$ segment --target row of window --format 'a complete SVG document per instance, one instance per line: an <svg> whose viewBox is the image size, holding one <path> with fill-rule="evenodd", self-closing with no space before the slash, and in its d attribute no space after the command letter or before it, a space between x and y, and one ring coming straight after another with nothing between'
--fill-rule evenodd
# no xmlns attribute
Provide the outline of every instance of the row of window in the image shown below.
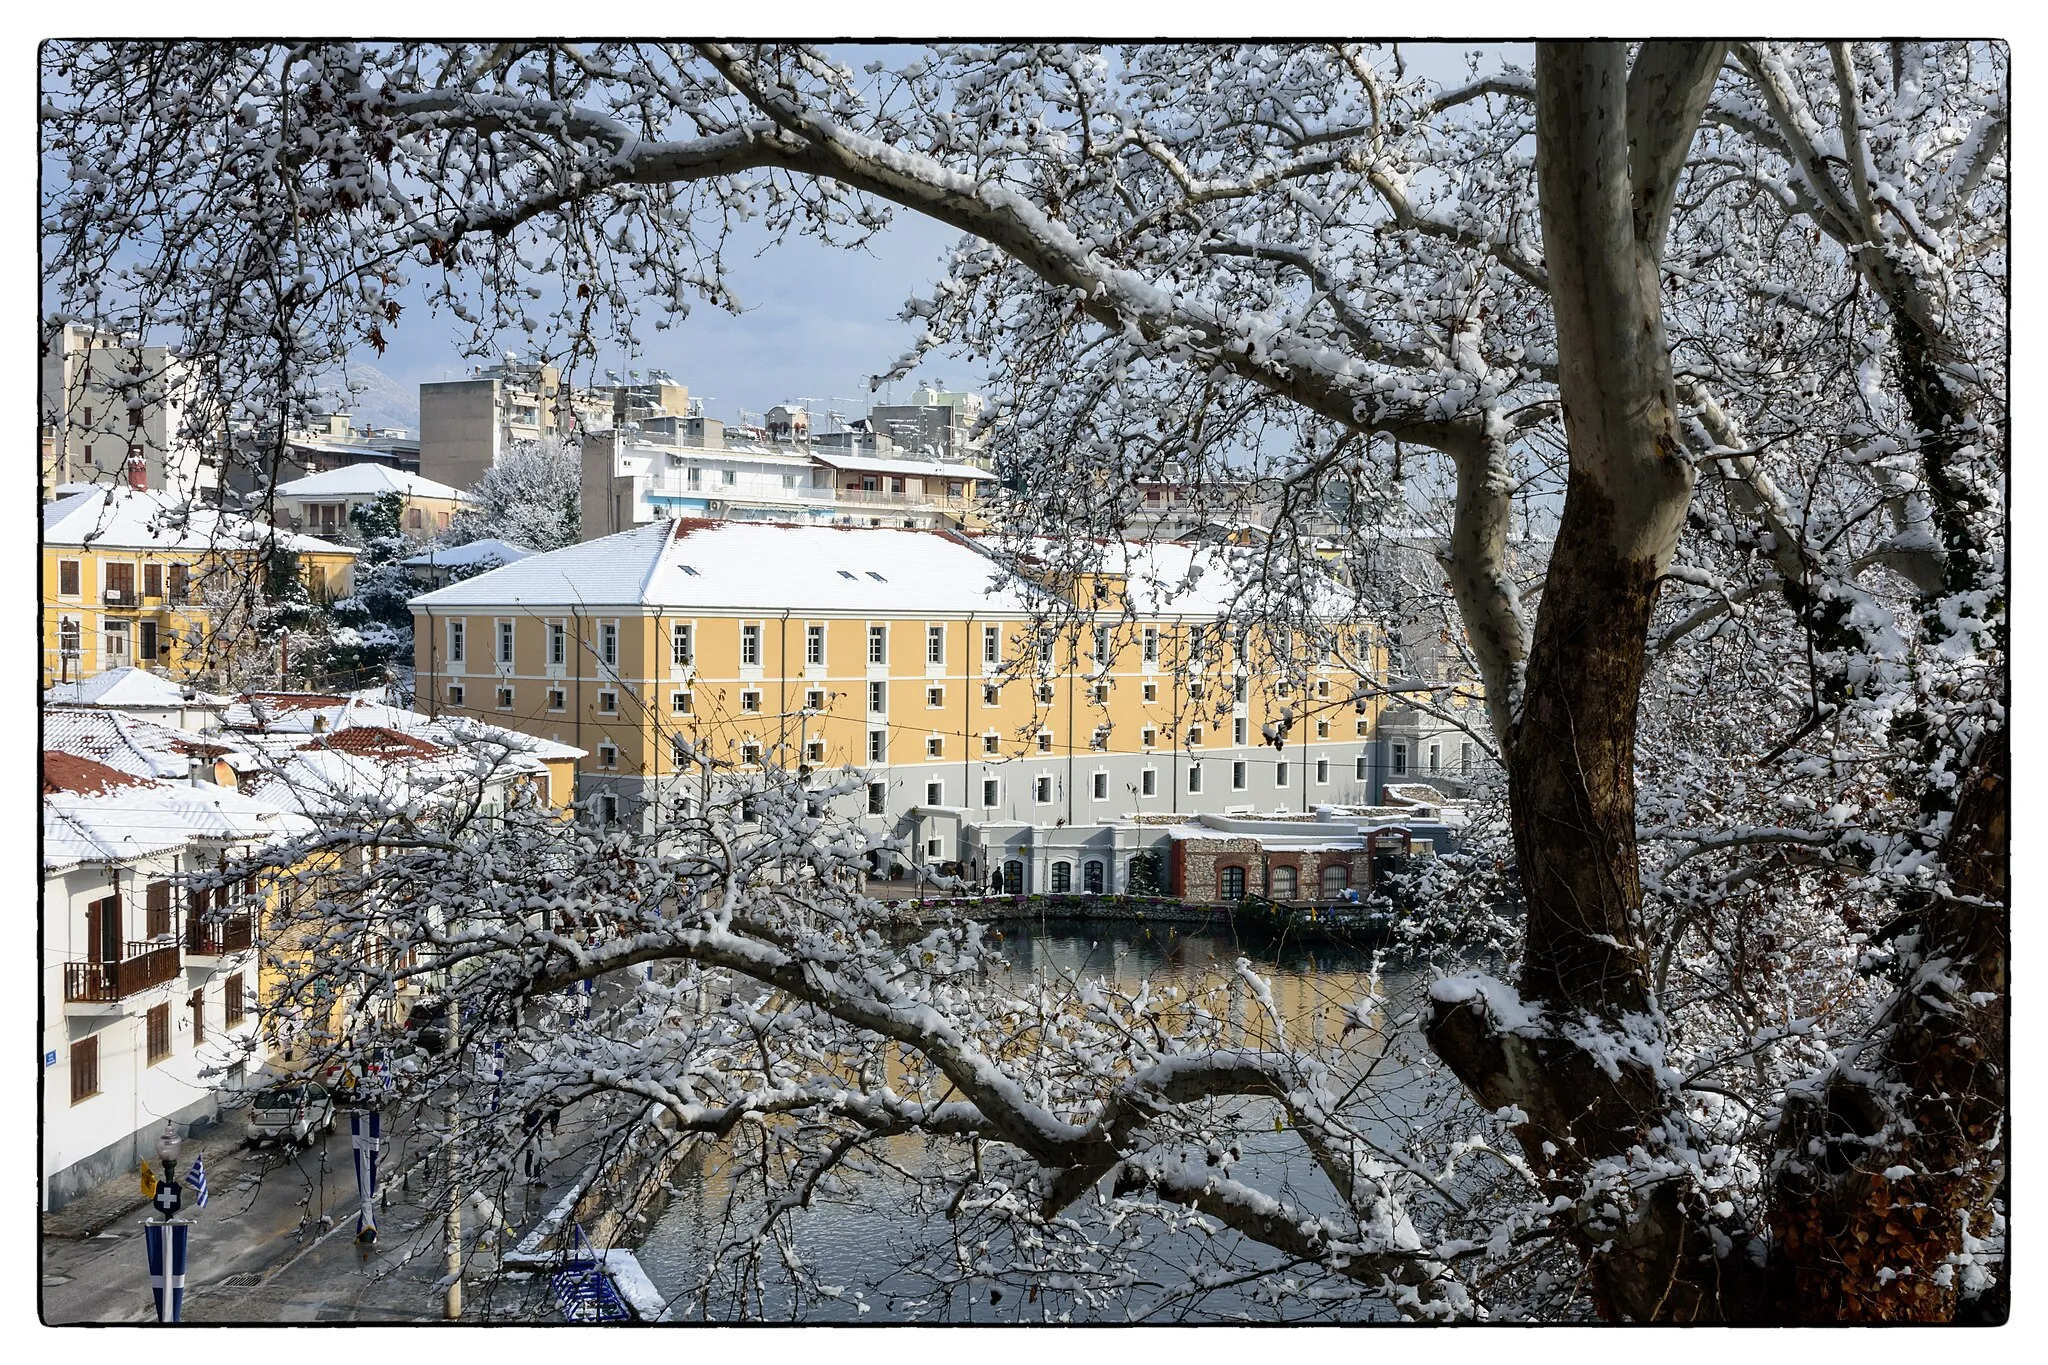
<svg viewBox="0 0 2048 1365"><path fill-rule="evenodd" d="M75 1105L101 1093L100 1036L96 1035L70 1044L69 1055L70 1102ZM147 1010L144 1022L146 1065L155 1066L172 1056L171 1006L168 1002ZM223 1027L231 1030L242 1025L246 1017L244 973L233 973L224 980ZM194 1049L204 1044L207 1034L207 1017L203 990L191 992L187 1002L192 1026Z"/></svg>
<svg viewBox="0 0 2048 1365"><path fill-rule="evenodd" d="M190 592L190 565L183 563L148 563L141 566L141 598L165 598L173 602L183 601ZM104 590L109 599L136 600L136 564L124 562L102 562ZM57 562L59 596L74 597L81 595L81 560L61 559Z"/></svg>
<svg viewBox="0 0 2048 1365"><path fill-rule="evenodd" d="M671 664L691 667L695 656L695 624L677 622L670 625ZM762 624L742 621L739 626L740 663L745 666L760 666L762 659ZM805 664L822 667L826 661L826 625L808 623L805 628ZM600 661L609 667L618 665L618 624L604 621L598 625L597 648ZM867 661L878 666L888 662L888 626L867 626ZM547 660L555 666L566 662L566 624L547 621ZM515 621L496 621L496 662L509 665L514 659ZM1003 627L986 625L982 629L982 660L987 665L1001 664ZM926 626L927 664L943 665L946 655L946 626ZM466 662L467 622L449 621L449 661ZM1142 631L1142 658L1147 665L1159 662L1160 631L1154 626ZM1095 626L1094 660L1105 663L1111 659L1110 627ZM1039 663L1053 663L1053 637L1041 636L1036 650ZM1190 627L1191 654L1200 654L1203 627ZM1245 701L1245 679L1235 682L1236 701ZM1318 695L1328 697L1330 683L1325 679L1318 682ZM1286 695L1287 683L1279 684L1280 695Z"/></svg>

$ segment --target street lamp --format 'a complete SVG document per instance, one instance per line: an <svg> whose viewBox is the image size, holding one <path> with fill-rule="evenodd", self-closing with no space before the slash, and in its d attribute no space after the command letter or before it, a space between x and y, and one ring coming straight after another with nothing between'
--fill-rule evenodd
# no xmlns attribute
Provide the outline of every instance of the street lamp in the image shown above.
<svg viewBox="0 0 2048 1365"><path fill-rule="evenodd" d="M158 1137L156 1143L156 1151L162 1163L165 1181L174 1179L174 1165L182 1147L182 1140L171 1123L167 1122L165 1129Z"/></svg>

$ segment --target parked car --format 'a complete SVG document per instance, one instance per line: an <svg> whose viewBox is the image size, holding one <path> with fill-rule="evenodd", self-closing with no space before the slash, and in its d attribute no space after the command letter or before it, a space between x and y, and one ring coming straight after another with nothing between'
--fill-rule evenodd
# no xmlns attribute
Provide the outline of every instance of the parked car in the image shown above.
<svg viewBox="0 0 2048 1365"><path fill-rule="evenodd" d="M332 1132L335 1119L334 1101L325 1087L315 1082L291 1081L252 1092L249 1104L248 1141L258 1145L274 1141L286 1141L304 1146L315 1132Z"/></svg>
<svg viewBox="0 0 2048 1365"><path fill-rule="evenodd" d="M448 1000L444 997L424 997L411 1007L404 1025L406 1035L417 1048L428 1053L438 1054L446 1048Z"/></svg>

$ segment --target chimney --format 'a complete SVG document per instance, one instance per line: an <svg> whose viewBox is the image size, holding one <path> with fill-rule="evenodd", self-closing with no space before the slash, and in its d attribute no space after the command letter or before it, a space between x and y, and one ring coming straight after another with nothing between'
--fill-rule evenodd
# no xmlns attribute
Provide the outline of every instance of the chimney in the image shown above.
<svg viewBox="0 0 2048 1365"><path fill-rule="evenodd" d="M188 785L195 787L201 785L200 773L201 761L197 755L188 756Z"/></svg>
<svg viewBox="0 0 2048 1365"><path fill-rule="evenodd" d="M312 729L315 734L325 733L328 727L328 721L324 713L316 713L313 718Z"/></svg>

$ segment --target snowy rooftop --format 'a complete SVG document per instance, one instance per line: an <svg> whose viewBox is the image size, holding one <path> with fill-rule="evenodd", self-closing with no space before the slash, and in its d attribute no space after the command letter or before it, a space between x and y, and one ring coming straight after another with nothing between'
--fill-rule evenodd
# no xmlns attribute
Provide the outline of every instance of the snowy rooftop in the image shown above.
<svg viewBox="0 0 2048 1365"><path fill-rule="evenodd" d="M227 736L209 737L108 709L53 706L43 712L43 748L83 757L139 777L185 780L193 757L209 762L216 758L236 758L237 747Z"/></svg>
<svg viewBox="0 0 2048 1365"><path fill-rule="evenodd" d="M234 841L268 841L310 831L311 822L225 787L154 781L70 753L43 753L42 864L47 873L87 863L125 860L176 849L195 839Z"/></svg>
<svg viewBox="0 0 2048 1365"><path fill-rule="evenodd" d="M419 739L444 750L480 745L500 748L543 761L584 757L585 750L466 717L436 718L382 702L380 689L368 693L349 695L282 693L255 693L238 696L222 715L222 741L273 754L304 747L311 739L336 736L355 728L372 728Z"/></svg>
<svg viewBox="0 0 2048 1365"><path fill-rule="evenodd" d="M1302 597L1305 588L1314 589L1309 606L1316 614L1333 619L1360 612L1361 606L1351 593L1314 563L1293 564L1283 555L1270 556L1266 548L1179 542L1098 541L1083 545L1036 540L1025 545L1025 552L1060 568L1122 579L1130 606L1140 613L1217 617L1283 593L1290 601ZM1011 548L990 537L985 543L991 554L1004 555Z"/></svg>
<svg viewBox="0 0 2048 1365"><path fill-rule="evenodd" d="M541 607L656 606L679 609L927 614L1027 612L1038 593L974 547L943 531L677 519L649 525L531 558L412 599L415 609L524 606Z"/></svg>
<svg viewBox="0 0 2048 1365"><path fill-rule="evenodd" d="M381 464L363 463L321 472L277 486L277 496L296 499L362 496L374 497L393 492L412 497L456 500L465 496L460 490L416 474L397 470Z"/></svg>
<svg viewBox="0 0 2048 1365"><path fill-rule="evenodd" d="M198 505L160 492L113 486L96 486L46 504L42 510L43 538L50 545L133 550L224 550L261 548L273 535L281 548L300 553L320 552L353 555L352 549L304 535L278 530L245 517Z"/></svg>
<svg viewBox="0 0 2048 1365"><path fill-rule="evenodd" d="M154 709L175 709L190 706L224 705L229 698L190 690L157 674L134 667L120 667L77 682L60 682L46 689L43 695L44 705L73 705L115 708Z"/></svg>
<svg viewBox="0 0 2048 1365"><path fill-rule="evenodd" d="M483 564L509 564L532 555L537 552L500 539L483 539L453 547L439 547L404 558L400 562L407 567L467 567Z"/></svg>
<svg viewBox="0 0 2048 1365"><path fill-rule="evenodd" d="M811 456L819 463L835 469L866 471L901 476L934 477L969 480L987 480L993 477L989 471L966 463L897 458L889 455L848 452L826 449L814 449Z"/></svg>

